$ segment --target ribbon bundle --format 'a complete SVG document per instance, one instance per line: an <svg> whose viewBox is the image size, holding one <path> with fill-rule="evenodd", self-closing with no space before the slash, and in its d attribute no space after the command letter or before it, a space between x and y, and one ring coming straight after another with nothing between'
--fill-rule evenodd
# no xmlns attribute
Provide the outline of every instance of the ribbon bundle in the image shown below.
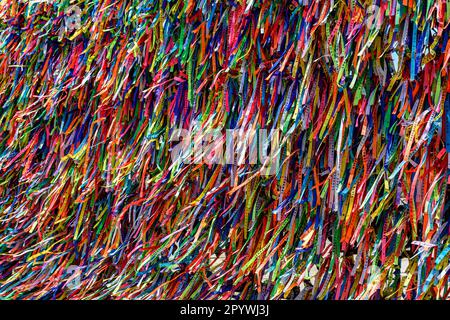
<svg viewBox="0 0 450 320"><path fill-rule="evenodd" d="M344 1L324 0L273 1L251 0L146 0L0 1L0 297L4 299L295 299L448 299L450 295L450 230L449 185L450 119L449 42L450 2L443 0ZM172 161L174 129L190 129L193 125L206 136L209 129L244 129L252 139L258 129L280 130L279 144L271 150L279 156L279 164L270 176L262 174L259 166L247 160L237 164Z"/></svg>

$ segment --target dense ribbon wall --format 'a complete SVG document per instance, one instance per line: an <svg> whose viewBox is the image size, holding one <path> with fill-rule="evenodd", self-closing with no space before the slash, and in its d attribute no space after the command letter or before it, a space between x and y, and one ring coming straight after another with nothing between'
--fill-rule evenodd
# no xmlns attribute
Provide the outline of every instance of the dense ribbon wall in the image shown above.
<svg viewBox="0 0 450 320"><path fill-rule="evenodd" d="M92 299L294 299L449 299L450 290L448 180L448 153L450 149L449 41L450 3L444 0L344 1L318 0L284 1L233 0L97 1L9 1L0 3L0 297L6 299ZM271 150L279 155L279 164L271 174L263 174L261 164L246 161L236 164L173 160L173 136L176 129L194 129L202 136L212 129L243 129L253 138L260 129L279 130L279 144Z"/></svg>

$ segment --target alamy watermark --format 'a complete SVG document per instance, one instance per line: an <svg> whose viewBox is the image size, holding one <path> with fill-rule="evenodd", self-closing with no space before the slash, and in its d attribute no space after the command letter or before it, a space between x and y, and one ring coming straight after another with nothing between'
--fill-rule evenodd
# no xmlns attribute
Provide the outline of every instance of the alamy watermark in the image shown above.
<svg viewBox="0 0 450 320"><path fill-rule="evenodd" d="M215 164L222 165L259 165L259 170L262 175L266 176L275 175L280 165L280 129L226 129L205 127L199 122L194 122L189 129L184 129L178 128L174 129L170 138L170 142L179 142L172 146L171 151L172 166L178 165L182 163L187 164L204 164L211 165Z"/></svg>

